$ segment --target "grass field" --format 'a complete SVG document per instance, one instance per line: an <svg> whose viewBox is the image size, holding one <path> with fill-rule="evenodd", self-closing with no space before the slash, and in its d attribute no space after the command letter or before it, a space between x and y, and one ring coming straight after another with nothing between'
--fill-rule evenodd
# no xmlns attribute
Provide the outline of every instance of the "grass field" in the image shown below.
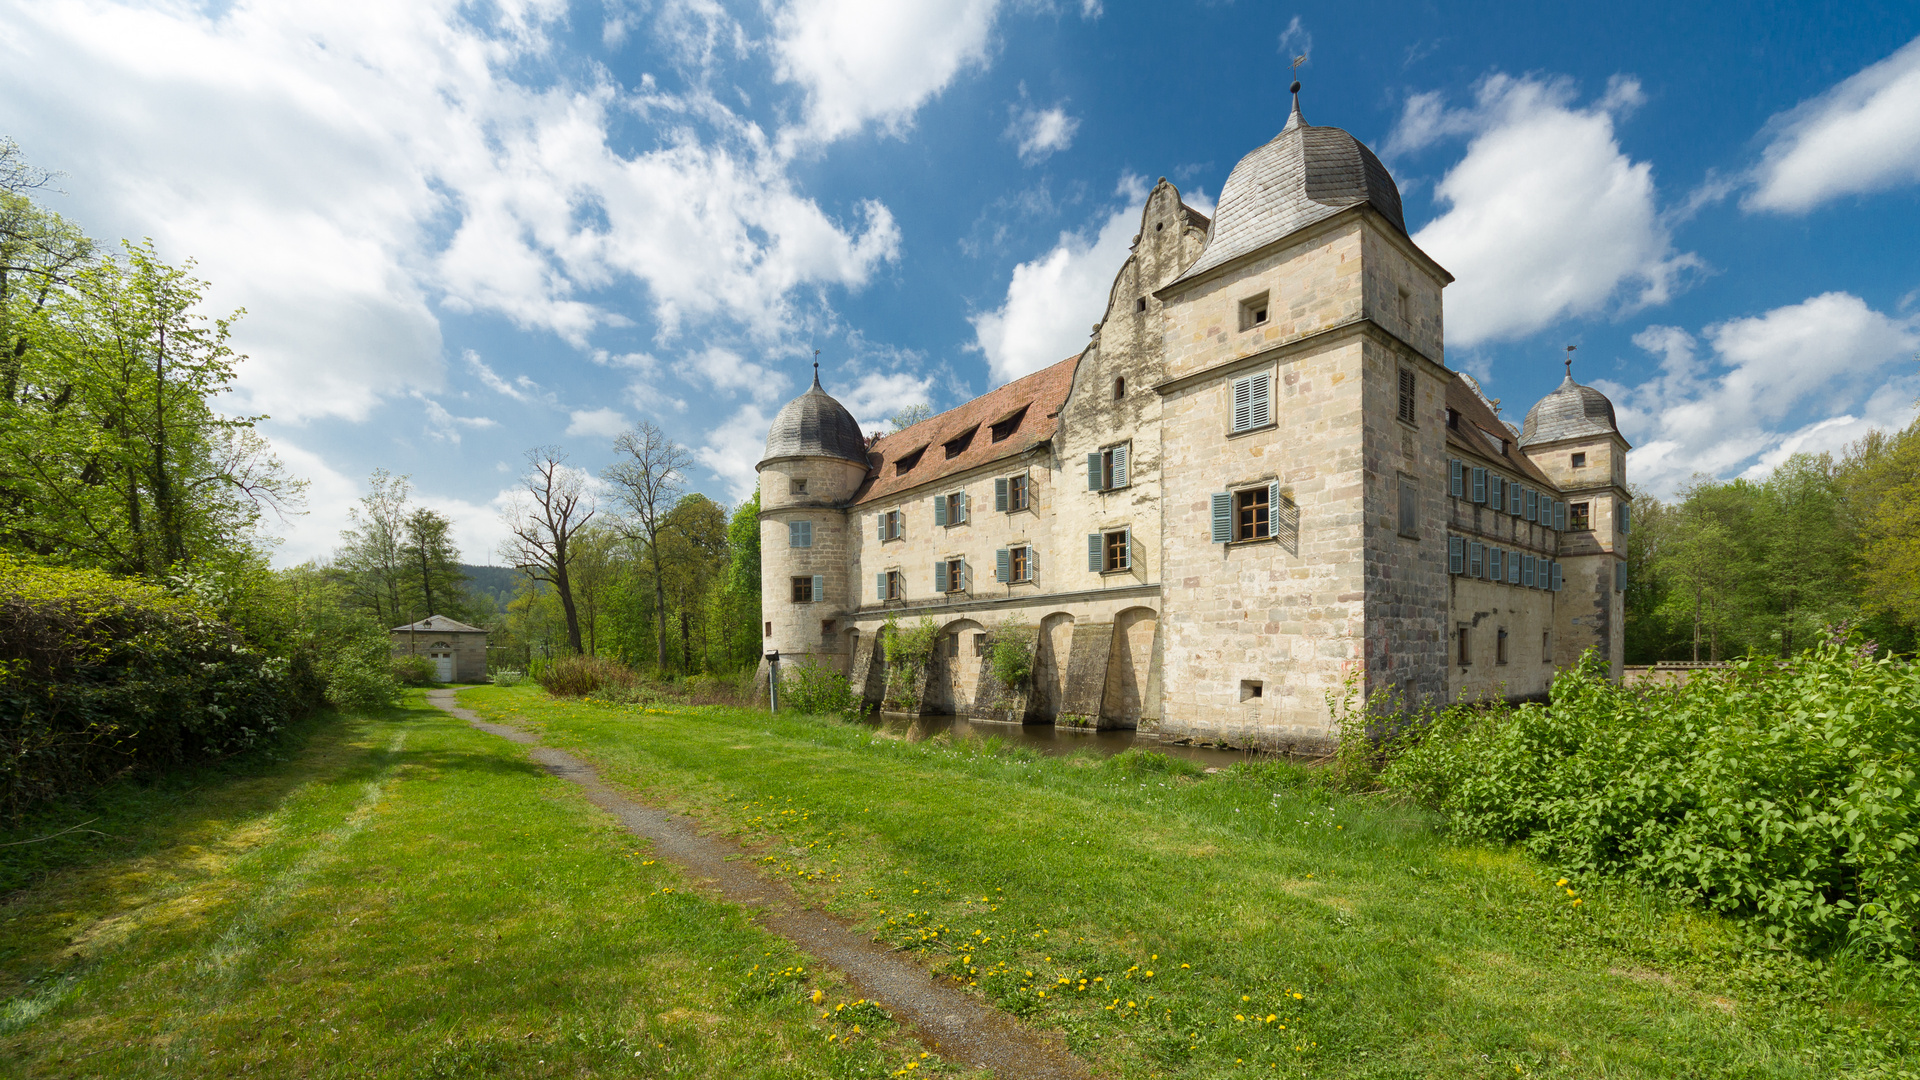
<svg viewBox="0 0 1920 1080"><path fill-rule="evenodd" d="M1842 981L1797 963L1755 955L1725 923L1556 875L1509 853L1448 845L1417 812L1314 794L1297 769L1264 766L1206 778L1156 755L1047 759L979 744L905 743L837 722L716 708L642 708L550 700L535 687L466 689L461 703L598 764L606 781L751 842L761 869L1043 1029L1060 1030L1100 1076L1597 1077L1902 1075L1920 1013L1897 986ZM867 1076L954 1073L730 906L703 898L566 785L528 764L523 749L415 704L376 719L315 722L280 753L156 786L119 785L69 815L88 827L47 844L0 847L0 880L14 886L0 926L0 1070L22 1076ZM0 844L65 826L46 820Z"/></svg>
<svg viewBox="0 0 1920 1080"><path fill-rule="evenodd" d="M89 846L68 849L61 870L40 862L38 883L10 895L0 926L0 1072L29 1077L881 1076L919 1054L872 1010L860 1036L830 1041L806 996L836 987L731 907L702 899L566 785L529 764L520 749L416 702L379 719L312 723L280 756L158 787L123 785L94 801Z"/></svg>
<svg viewBox="0 0 1920 1080"><path fill-rule="evenodd" d="M666 710L553 700L528 687L463 691L462 702L599 764L607 780L772 848L763 868L940 969L965 978L990 1000L1042 1027L1060 1029L1103 1076L1303 1075L1369 1077L1600 1076L1618 1077L1895 1075L1909 1069L1918 1011L1897 985L1844 982L1794 961L1753 953L1727 923L1558 875L1511 853L1448 845L1417 812L1314 794L1294 768L1269 767L1198 779L1158 756L1046 759L978 745L905 744L851 725L722 709Z"/></svg>

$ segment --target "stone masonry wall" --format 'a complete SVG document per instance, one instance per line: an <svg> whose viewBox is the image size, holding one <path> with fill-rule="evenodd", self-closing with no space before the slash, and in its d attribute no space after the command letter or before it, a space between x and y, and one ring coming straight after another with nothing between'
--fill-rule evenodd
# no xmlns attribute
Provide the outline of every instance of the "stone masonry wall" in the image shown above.
<svg viewBox="0 0 1920 1080"><path fill-rule="evenodd" d="M766 464L761 471L762 633L762 652L779 651L788 672L811 660L846 671L845 631L855 584L850 578L853 551L846 513L833 505L848 498L864 476L864 469L854 463L830 459L786 459ZM825 595L803 604L792 600L792 578L824 575ZM812 546L798 549L789 546L789 523L802 520L812 522ZM805 480L806 491L795 493L792 485L795 480Z"/></svg>

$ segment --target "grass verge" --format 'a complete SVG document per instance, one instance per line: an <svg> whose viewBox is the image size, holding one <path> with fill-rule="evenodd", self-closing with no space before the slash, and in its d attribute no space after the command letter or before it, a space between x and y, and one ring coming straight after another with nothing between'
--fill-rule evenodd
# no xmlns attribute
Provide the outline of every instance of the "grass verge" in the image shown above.
<svg viewBox="0 0 1920 1080"><path fill-rule="evenodd" d="M810 995L845 997L789 946L754 926L737 908L703 899L565 783L530 764L521 749L427 708L416 692L406 708L377 717L312 723L274 753L159 785L118 785L68 814L92 823L55 856L38 851L5 871L32 884L9 893L0 924L0 1071L19 1076L146 1076L457 1077L463 1076L844 1077L885 1075L919 1056L882 1013L863 1005L860 1025L820 1021Z"/></svg>
<svg viewBox="0 0 1920 1080"><path fill-rule="evenodd" d="M722 708L633 707L550 699L533 687L469 689L461 702L598 763L607 781L699 816L757 846L763 869L1039 1026L1065 1031L1072 1047L1109 1076L1309 1075L1350 1077L1910 1075L1920 1009L1885 982L1856 982L1750 946L1731 924L1660 904L1640 892L1565 879L1514 852L1446 843L1418 811L1314 793L1289 766L1244 766L1216 778L1160 755L1048 758L976 744L903 743L848 724Z"/></svg>

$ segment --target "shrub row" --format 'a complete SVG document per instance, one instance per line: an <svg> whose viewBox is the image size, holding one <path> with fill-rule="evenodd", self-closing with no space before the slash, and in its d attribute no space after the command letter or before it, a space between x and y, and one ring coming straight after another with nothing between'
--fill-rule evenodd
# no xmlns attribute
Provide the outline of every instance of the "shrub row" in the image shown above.
<svg viewBox="0 0 1920 1080"><path fill-rule="evenodd" d="M547 660L535 660L528 674L551 695L557 697L591 697L631 704L653 704L669 702L684 704L742 704L751 699L741 680L709 675L691 675L669 681L657 681L611 658L595 656L566 656Z"/></svg>
<svg viewBox="0 0 1920 1080"><path fill-rule="evenodd" d="M1449 709L1426 717L1392 748L1380 782L1442 811L1462 838L1516 843L1565 870L1625 878L1749 921L1773 943L1808 955L1846 951L1898 969L1920 958L1920 666L1829 644L1785 661L1753 661L1670 688L1638 689L1614 685L1593 656L1554 682L1550 705Z"/></svg>
<svg viewBox="0 0 1920 1080"><path fill-rule="evenodd" d="M299 689L284 660L271 659L254 650L195 599L171 597L159 588L94 571L41 565L0 552L0 815L17 816L31 807L140 766L163 765L230 753L255 745L285 724L296 707Z"/></svg>

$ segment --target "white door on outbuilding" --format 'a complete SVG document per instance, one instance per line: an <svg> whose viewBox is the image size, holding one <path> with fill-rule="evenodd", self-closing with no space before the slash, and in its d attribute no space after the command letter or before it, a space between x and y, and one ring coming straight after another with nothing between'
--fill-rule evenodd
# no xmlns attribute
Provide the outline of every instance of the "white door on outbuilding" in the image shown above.
<svg viewBox="0 0 1920 1080"><path fill-rule="evenodd" d="M450 652L435 653L434 658L436 680L440 682L452 682L454 674L454 658Z"/></svg>

